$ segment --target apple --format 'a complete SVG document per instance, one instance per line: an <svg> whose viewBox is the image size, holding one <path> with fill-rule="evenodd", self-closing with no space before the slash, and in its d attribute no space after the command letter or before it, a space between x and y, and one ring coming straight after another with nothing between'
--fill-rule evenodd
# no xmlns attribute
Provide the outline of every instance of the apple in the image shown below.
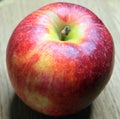
<svg viewBox="0 0 120 119"><path fill-rule="evenodd" d="M12 34L7 47L6 56L6 60L8 72L10 79L12 85L16 93L24 103L33 109L44 114L52 116L60 116L73 114L78 112L86 107L93 102L93 101L100 93L104 88L111 76L113 68L114 62L114 45L112 37L110 33L104 24L93 12L86 8L82 6L76 4L63 2L55 2L42 7L36 11L32 13L22 20L19 24L15 29Z"/></svg>

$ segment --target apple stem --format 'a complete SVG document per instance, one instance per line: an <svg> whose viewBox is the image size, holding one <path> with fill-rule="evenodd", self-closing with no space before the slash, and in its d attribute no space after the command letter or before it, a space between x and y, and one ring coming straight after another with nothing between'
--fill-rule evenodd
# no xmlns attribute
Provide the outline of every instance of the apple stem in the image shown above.
<svg viewBox="0 0 120 119"><path fill-rule="evenodd" d="M71 30L70 26L68 25L66 25L61 31L61 41L65 41L67 36Z"/></svg>

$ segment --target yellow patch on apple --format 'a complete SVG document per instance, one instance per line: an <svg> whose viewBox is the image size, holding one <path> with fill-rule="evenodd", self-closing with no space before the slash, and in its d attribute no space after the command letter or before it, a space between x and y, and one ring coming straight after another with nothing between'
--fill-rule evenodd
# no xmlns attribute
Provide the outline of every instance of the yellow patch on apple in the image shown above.
<svg viewBox="0 0 120 119"><path fill-rule="evenodd" d="M24 91L24 95L27 95L24 97L27 97L26 101L27 100L26 102L31 105L30 106L30 107L34 107L40 109L41 112L43 108L44 110L48 108L45 107L49 107L51 104L50 100L45 96L43 96L38 93L36 92L38 91L34 91L30 92L27 88L26 86L26 89ZM37 103L34 103L35 102Z"/></svg>
<svg viewBox="0 0 120 119"><path fill-rule="evenodd" d="M52 55L51 57L49 53L45 52L41 54L40 59L39 61L35 63L33 67L35 70L36 71L38 71L49 72L52 67L53 63L53 59Z"/></svg>

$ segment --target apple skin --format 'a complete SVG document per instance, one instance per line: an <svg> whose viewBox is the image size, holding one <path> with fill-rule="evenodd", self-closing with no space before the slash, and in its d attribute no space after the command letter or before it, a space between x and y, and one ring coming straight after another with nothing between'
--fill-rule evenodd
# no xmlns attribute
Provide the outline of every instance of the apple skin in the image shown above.
<svg viewBox="0 0 120 119"><path fill-rule="evenodd" d="M69 115L77 112L83 109L89 105L100 93L104 88L111 76L113 68L114 62L114 46L111 34L109 32L101 20L92 12L88 9L76 4L61 2L57 2L45 6L32 13L20 22L14 31L10 39L7 47L6 56L6 60L8 72L12 85L15 90L16 94L23 100L23 102L33 109L44 114L52 116L58 116ZM60 38L60 32L66 25L70 25L71 29L64 42Z"/></svg>

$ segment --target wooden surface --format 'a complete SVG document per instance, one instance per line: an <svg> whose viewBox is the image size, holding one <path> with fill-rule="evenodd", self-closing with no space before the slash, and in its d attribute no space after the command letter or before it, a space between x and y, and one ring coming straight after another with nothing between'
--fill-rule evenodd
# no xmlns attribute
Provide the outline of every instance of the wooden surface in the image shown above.
<svg viewBox="0 0 120 119"><path fill-rule="evenodd" d="M46 4L51 2L55 2L55 0L1 0L0 3L0 119L53 119L53 117L49 117L36 112L32 110L22 103L18 97L16 96L10 83L6 68L6 59L5 61L7 43L12 32L15 27L20 21L20 20L33 11ZM120 1L118 0L63 0L68 2L68 1L80 4L90 9L96 13L103 21L106 25L110 31L113 37L115 46L115 64L113 74L108 84L96 100L87 108L81 112L71 116L65 117L61 117L61 119L120 119L120 66L120 11L119 9L120 5Z"/></svg>

